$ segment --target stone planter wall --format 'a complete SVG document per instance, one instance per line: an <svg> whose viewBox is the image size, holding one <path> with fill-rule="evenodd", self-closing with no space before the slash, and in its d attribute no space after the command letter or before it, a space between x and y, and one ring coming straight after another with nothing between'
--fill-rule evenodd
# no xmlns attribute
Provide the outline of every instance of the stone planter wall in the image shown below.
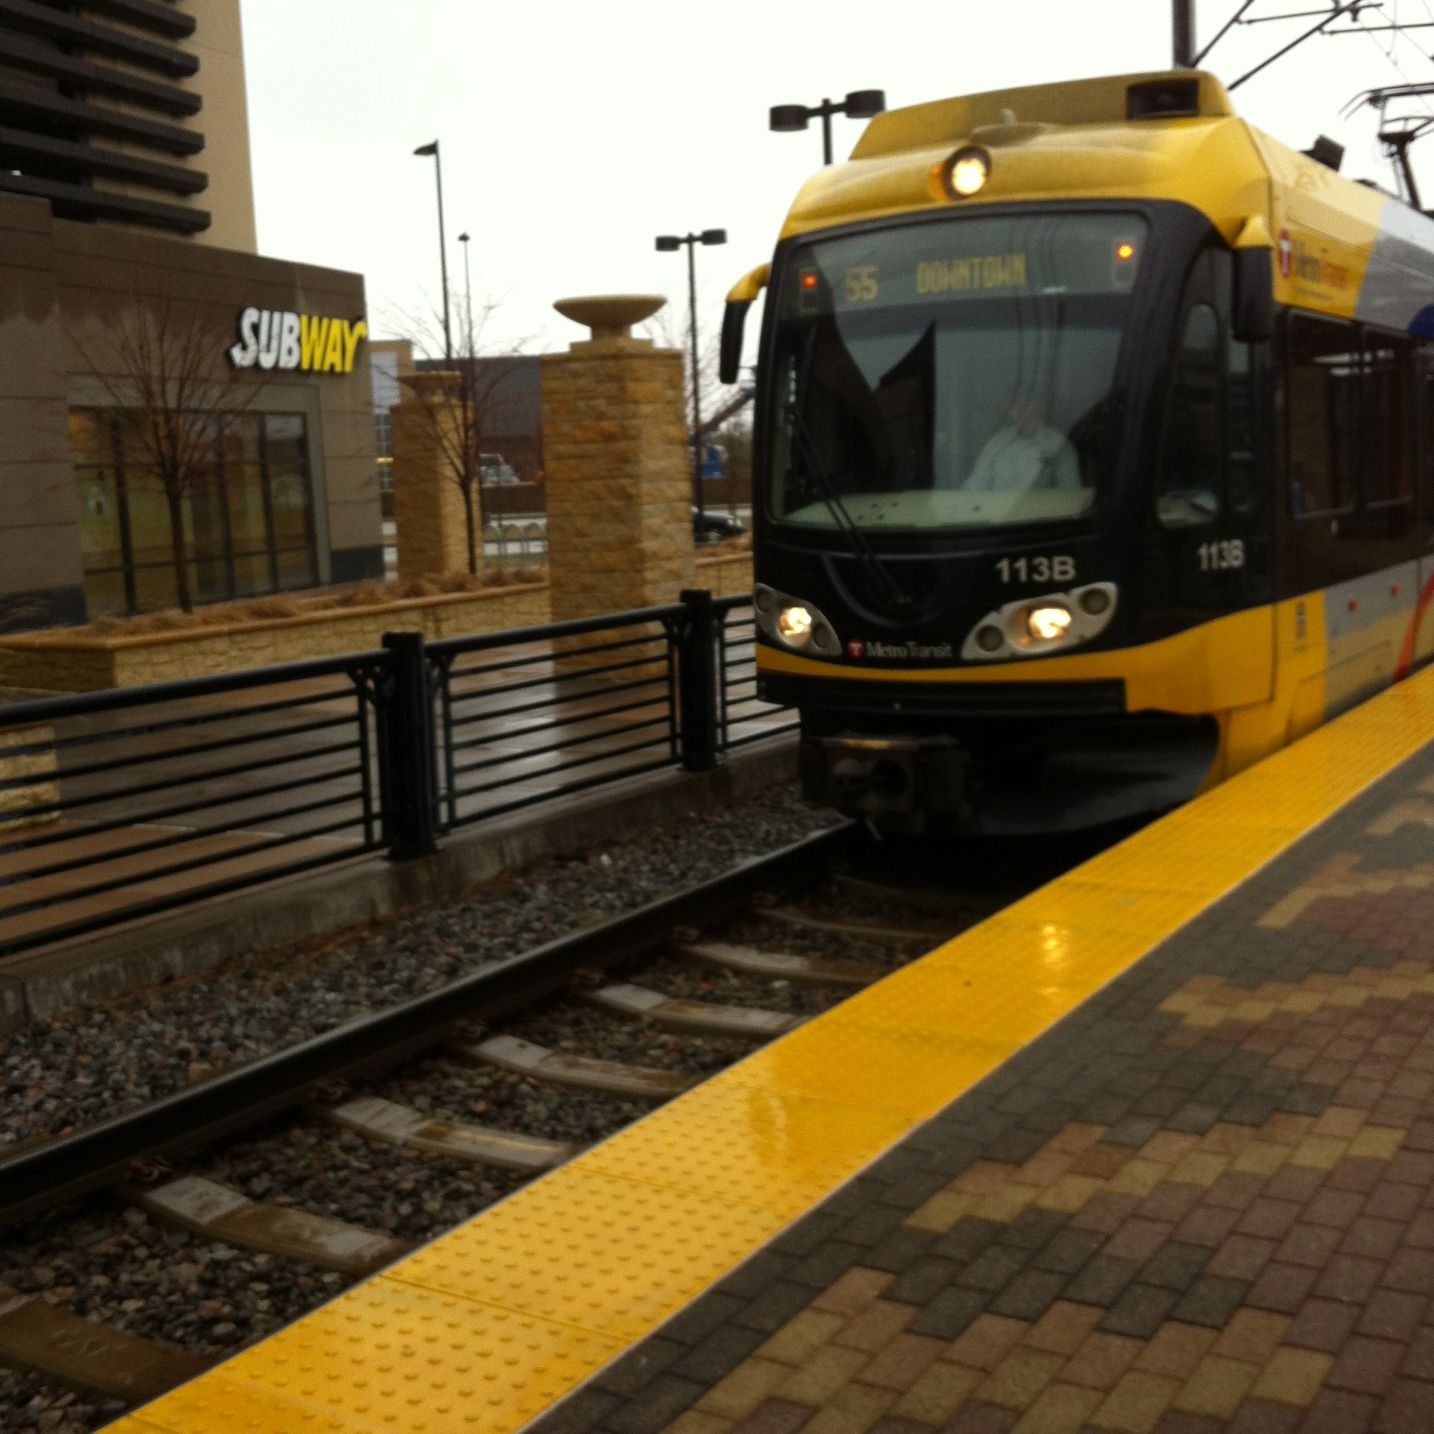
<svg viewBox="0 0 1434 1434"><path fill-rule="evenodd" d="M34 808L55 803L59 798L58 786L54 778L56 770L52 730L47 724L31 724L20 727L0 729L0 789L0 831L55 820L58 814L50 811L39 816L30 815ZM15 749L42 746L43 750L22 752ZM22 785L9 785L17 779L21 779Z"/></svg>
<svg viewBox="0 0 1434 1434"><path fill-rule="evenodd" d="M475 593L407 599L368 607L333 609L284 618L120 637L66 636L63 630L9 635L0 640L0 684L51 691L85 691L210 675L377 648L385 631L420 631L431 640L547 623L552 619L549 586L542 583Z"/></svg>
<svg viewBox="0 0 1434 1434"><path fill-rule="evenodd" d="M743 595L750 596L753 586L753 565L751 551L705 557L698 556L695 563L695 587L710 590L715 598Z"/></svg>

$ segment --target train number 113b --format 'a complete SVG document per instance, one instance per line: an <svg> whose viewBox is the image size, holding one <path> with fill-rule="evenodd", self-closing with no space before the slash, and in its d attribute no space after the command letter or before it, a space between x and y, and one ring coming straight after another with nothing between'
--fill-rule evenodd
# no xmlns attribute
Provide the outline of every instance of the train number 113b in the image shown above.
<svg viewBox="0 0 1434 1434"><path fill-rule="evenodd" d="M1242 568L1245 564L1245 551L1243 541L1239 539L1229 540L1211 541L1200 544L1198 550L1199 562L1201 571L1217 571Z"/></svg>
<svg viewBox="0 0 1434 1434"><path fill-rule="evenodd" d="M1075 558L1070 555L1037 555L1032 557L1004 558L997 560L996 567L1002 583L1019 582L1068 582L1076 577Z"/></svg>

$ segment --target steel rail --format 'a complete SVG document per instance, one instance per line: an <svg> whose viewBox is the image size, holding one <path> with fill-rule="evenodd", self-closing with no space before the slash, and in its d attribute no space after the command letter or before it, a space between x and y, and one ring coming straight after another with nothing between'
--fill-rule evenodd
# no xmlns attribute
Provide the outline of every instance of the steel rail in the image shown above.
<svg viewBox="0 0 1434 1434"><path fill-rule="evenodd" d="M483 969L375 1015L355 1018L283 1051L264 1056L135 1110L28 1148L0 1162L0 1229L121 1180L134 1163L169 1158L302 1104L317 1085L378 1073L442 1042L455 1024L480 1014L491 1017L516 1009L561 987L579 969L621 963L661 946L676 928L726 910L766 882L791 879L810 866L832 862L862 837L860 824L850 822L803 839L765 857L754 858L709 881Z"/></svg>

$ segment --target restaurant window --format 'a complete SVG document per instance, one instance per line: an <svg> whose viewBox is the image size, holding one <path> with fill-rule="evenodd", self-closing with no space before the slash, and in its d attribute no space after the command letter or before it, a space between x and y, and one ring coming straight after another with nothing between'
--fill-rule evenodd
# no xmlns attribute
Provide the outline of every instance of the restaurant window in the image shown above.
<svg viewBox="0 0 1434 1434"><path fill-rule="evenodd" d="M306 418L300 414L245 414L201 423L202 456L180 498L179 526L190 591L197 604L314 585L318 581ZM87 606L91 616L144 612L175 605L178 600L169 496L150 456L137 413L110 409L79 409L71 412L70 424Z"/></svg>

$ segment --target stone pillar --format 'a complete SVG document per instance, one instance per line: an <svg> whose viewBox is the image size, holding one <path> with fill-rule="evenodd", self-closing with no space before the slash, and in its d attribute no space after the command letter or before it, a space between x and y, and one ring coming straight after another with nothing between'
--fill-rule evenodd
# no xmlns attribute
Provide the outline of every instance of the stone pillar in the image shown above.
<svg viewBox="0 0 1434 1434"><path fill-rule="evenodd" d="M554 622L676 601L681 588L694 586L694 550L691 522L691 469L687 453L682 355L630 335L629 326L655 313L664 301L655 295L559 300L557 311L592 329L592 338L573 343L567 353L547 355L540 360L547 508L548 557Z"/></svg>
<svg viewBox="0 0 1434 1434"><path fill-rule="evenodd" d="M425 576L468 572L467 528L463 495L445 451L454 452L461 429L459 404L444 393L456 380L456 375L445 372L423 372L404 379L404 397L392 411L392 478L399 579L407 581ZM475 513L478 568L482 568L482 513Z"/></svg>

